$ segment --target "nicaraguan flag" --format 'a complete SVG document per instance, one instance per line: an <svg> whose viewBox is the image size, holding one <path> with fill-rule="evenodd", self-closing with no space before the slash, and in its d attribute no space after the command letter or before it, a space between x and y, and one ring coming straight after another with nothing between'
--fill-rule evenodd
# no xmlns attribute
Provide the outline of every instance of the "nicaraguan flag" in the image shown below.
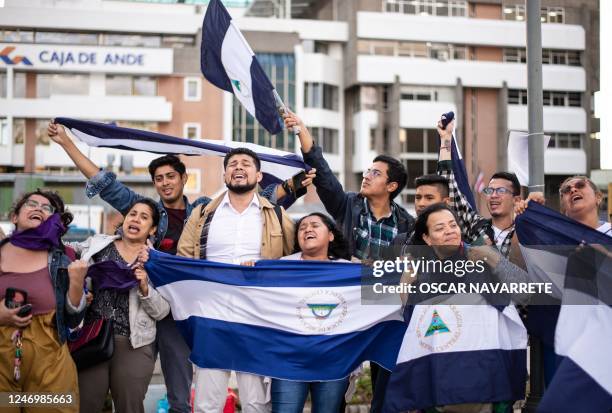
<svg viewBox="0 0 612 413"><path fill-rule="evenodd" d="M527 336L526 331L514 306L491 306L481 296L479 305L453 305L447 303L453 298L431 305L420 304L407 308L409 324L398 357L396 366L391 375L387 389L384 412L392 413L424 409L440 406L467 403L510 402L524 398L526 378L526 356Z"/></svg>
<svg viewBox="0 0 612 413"><path fill-rule="evenodd" d="M559 311L548 313L558 314L558 322L538 315L548 307L538 306L536 314L538 323L530 328L541 333L548 342L553 333L555 351L562 359L537 411L544 413L584 412L607 413L612 410L612 372L610 360L610 351L612 344L612 264L610 256L611 237L597 231L536 203L530 203L529 208L516 219L516 231L521 244L521 248L531 279L554 283L554 295L562 304ZM528 321L534 311L530 306L528 314ZM580 243L587 244L579 248Z"/></svg>
<svg viewBox="0 0 612 413"><path fill-rule="evenodd" d="M204 19L202 31L201 54L201 70L206 79L216 86L234 94L251 115L255 117L264 128L271 134L276 134L282 131L283 123L278 113L273 93L274 88L239 29L234 24L230 15L223 5L220 0L211 0L208 5Z"/></svg>
<svg viewBox="0 0 612 413"><path fill-rule="evenodd" d="M259 375L291 380L308 381L336 380L347 376L365 360L371 360L389 369L393 368L405 328L401 318L399 305L361 305L361 282L362 268L359 264L276 260L259 261L255 267L239 266L185 258L152 251L146 267L150 279L162 296L169 301L174 319L191 349L190 360L199 367L247 372Z"/></svg>
<svg viewBox="0 0 612 413"><path fill-rule="evenodd" d="M232 146L223 145L222 141L210 140L190 140L142 130L120 127L115 125L60 117L54 120L58 123L64 125L74 137L90 146L140 151L162 154L203 155L224 156L235 147L248 147L257 153L261 161L261 168L264 175L264 179L261 184L264 187L272 183L277 183L290 178L301 171L310 169L298 155L250 143L232 142Z"/></svg>

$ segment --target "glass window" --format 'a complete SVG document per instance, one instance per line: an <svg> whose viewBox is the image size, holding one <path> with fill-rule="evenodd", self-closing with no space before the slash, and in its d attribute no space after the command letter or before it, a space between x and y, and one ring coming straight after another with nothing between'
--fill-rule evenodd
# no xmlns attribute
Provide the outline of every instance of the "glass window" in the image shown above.
<svg viewBox="0 0 612 413"><path fill-rule="evenodd" d="M6 98L7 96L7 74L5 73L0 73L0 97L2 98Z"/></svg>
<svg viewBox="0 0 612 413"><path fill-rule="evenodd" d="M463 17L467 16L467 2L465 1L453 0L449 1L450 16L457 17Z"/></svg>
<svg viewBox="0 0 612 413"><path fill-rule="evenodd" d="M161 36L142 35L136 34L104 34L102 44L108 46L122 46L133 47L137 46L144 47L159 47L161 44Z"/></svg>
<svg viewBox="0 0 612 413"><path fill-rule="evenodd" d="M133 94L139 96L157 96L157 84L156 79L151 77L145 76L141 76L139 77L134 77L133 82L134 80L133 87Z"/></svg>
<svg viewBox="0 0 612 413"><path fill-rule="evenodd" d="M106 95L132 95L132 76L108 75L106 77Z"/></svg>
<svg viewBox="0 0 612 413"><path fill-rule="evenodd" d="M13 79L13 98L26 98L26 73L22 72L14 72Z"/></svg>
<svg viewBox="0 0 612 413"><path fill-rule="evenodd" d="M419 160L414 160L406 160L406 167L408 174L409 179L408 179L406 187L410 189L415 188L414 178L425 174L425 164L424 160L418 159Z"/></svg>
<svg viewBox="0 0 612 413"><path fill-rule="evenodd" d="M201 79L196 77L186 77L184 80L184 101L201 101L201 91L202 87L201 83Z"/></svg>
<svg viewBox="0 0 612 413"><path fill-rule="evenodd" d="M366 40L358 40L357 45L357 50L358 54L367 55L371 54L370 46L370 42Z"/></svg>
<svg viewBox="0 0 612 413"><path fill-rule="evenodd" d="M369 141L370 145L369 146L370 150L375 150L376 146L376 129L374 128L370 128Z"/></svg>
<svg viewBox="0 0 612 413"><path fill-rule="evenodd" d="M47 98L53 95L89 95L89 75L81 74L37 74L36 83L38 98Z"/></svg>
<svg viewBox="0 0 612 413"><path fill-rule="evenodd" d="M201 139L201 125L198 123L185 123L184 126L184 137L188 139Z"/></svg>
<svg viewBox="0 0 612 413"><path fill-rule="evenodd" d="M551 102L552 106L566 106L566 94L562 92L551 92Z"/></svg>
<svg viewBox="0 0 612 413"><path fill-rule="evenodd" d="M37 31L35 34L35 43L58 44L69 44L92 45L98 45L98 35L94 33L81 33L59 32L41 32Z"/></svg>
<svg viewBox="0 0 612 413"><path fill-rule="evenodd" d="M377 42L372 42L372 47L373 53L374 55L378 55L393 56L395 53L395 42L386 42L381 41Z"/></svg>
<svg viewBox="0 0 612 413"><path fill-rule="evenodd" d="M562 65L567 65L567 55L565 51L562 51L555 50L551 51L551 64Z"/></svg>
<svg viewBox="0 0 612 413"><path fill-rule="evenodd" d="M162 35L161 46L164 47L181 48L194 46L195 42L195 37L186 35Z"/></svg>
<svg viewBox="0 0 612 413"><path fill-rule="evenodd" d="M7 42L30 43L34 43L34 32L30 31L12 30L0 30L0 41Z"/></svg>
<svg viewBox="0 0 612 413"><path fill-rule="evenodd" d="M405 152L424 153L424 129L406 129L406 148Z"/></svg>
<svg viewBox="0 0 612 413"><path fill-rule="evenodd" d="M426 150L424 150L428 153L438 153L439 151L438 135L437 130L433 129L427 129L425 130L426 136Z"/></svg>
<svg viewBox="0 0 612 413"><path fill-rule="evenodd" d="M8 118L0 118L0 146L7 146L9 143Z"/></svg>
<svg viewBox="0 0 612 413"><path fill-rule="evenodd" d="M573 66L582 66L581 61L580 52L578 51L568 51L568 65Z"/></svg>
<svg viewBox="0 0 612 413"><path fill-rule="evenodd" d="M543 105L546 106L550 106L551 104L551 95L550 91L543 91Z"/></svg>
<svg viewBox="0 0 612 413"><path fill-rule="evenodd" d="M581 98L581 93L577 92L569 92L568 95L568 106L573 107L579 107L582 105Z"/></svg>
<svg viewBox="0 0 612 413"><path fill-rule="evenodd" d="M50 119L44 120L37 119L36 122L36 128L35 132L36 138L36 145L44 145L46 146L50 145L50 139L47 133L47 129Z"/></svg>
<svg viewBox="0 0 612 413"><path fill-rule="evenodd" d="M16 144L24 144L25 140L25 119L14 119L13 122L13 143Z"/></svg>

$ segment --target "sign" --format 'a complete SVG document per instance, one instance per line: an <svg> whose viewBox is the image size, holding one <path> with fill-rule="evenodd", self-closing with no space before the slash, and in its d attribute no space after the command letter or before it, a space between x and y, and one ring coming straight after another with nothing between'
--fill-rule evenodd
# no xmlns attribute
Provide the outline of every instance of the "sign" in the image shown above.
<svg viewBox="0 0 612 413"><path fill-rule="evenodd" d="M0 67L6 67L11 66L19 70L43 70L77 72L133 73L144 74L169 74L173 72L173 50L168 48L136 48L56 45L4 43L0 43Z"/></svg>

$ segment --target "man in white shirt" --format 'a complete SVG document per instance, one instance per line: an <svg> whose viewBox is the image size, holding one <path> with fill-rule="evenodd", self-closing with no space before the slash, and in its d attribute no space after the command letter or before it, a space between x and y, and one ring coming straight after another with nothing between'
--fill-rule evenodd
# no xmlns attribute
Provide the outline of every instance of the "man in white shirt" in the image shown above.
<svg viewBox="0 0 612 413"><path fill-rule="evenodd" d="M188 219L178 244L177 255L225 263L236 264L262 259L275 259L292 253L294 244L294 224L281 207L276 207L256 193L257 184L261 181L260 161L256 153L246 148L236 148L229 152L224 159L224 180L228 190L205 206L196 207ZM196 412L209 413L220 413L224 408L230 371L200 368L196 367L195 387L196 391L194 406ZM252 374L236 372L243 412L248 413L268 412L270 408L264 378Z"/></svg>

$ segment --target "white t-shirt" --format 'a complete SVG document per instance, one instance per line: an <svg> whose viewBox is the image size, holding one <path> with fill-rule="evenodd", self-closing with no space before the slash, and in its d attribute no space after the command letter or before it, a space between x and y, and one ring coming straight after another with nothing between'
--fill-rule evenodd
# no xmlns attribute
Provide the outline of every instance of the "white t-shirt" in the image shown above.
<svg viewBox="0 0 612 413"><path fill-rule="evenodd" d="M282 260L302 260L302 253L301 251L299 252L286 256L279 258ZM336 259L338 260L334 260L331 262L351 262L344 259Z"/></svg>
<svg viewBox="0 0 612 413"><path fill-rule="evenodd" d="M511 229L512 228L508 228L504 230L502 230L493 225L492 226L494 233L494 240L496 245L498 249L502 246L504 241L508 235Z"/></svg>

